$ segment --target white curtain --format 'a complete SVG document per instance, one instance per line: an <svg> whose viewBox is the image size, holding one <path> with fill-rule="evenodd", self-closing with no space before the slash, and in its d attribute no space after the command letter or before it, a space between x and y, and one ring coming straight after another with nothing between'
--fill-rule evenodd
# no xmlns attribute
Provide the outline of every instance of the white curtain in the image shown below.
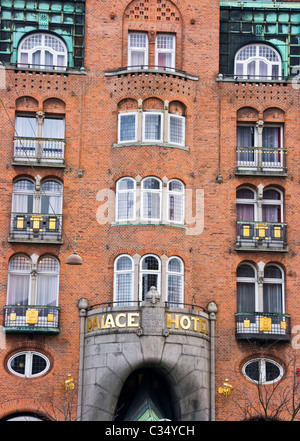
<svg viewBox="0 0 300 441"><path fill-rule="evenodd" d="M9 285L8 300L7 298L8 305L18 305L22 306L24 305L28 305L29 296L30 278L30 274L9 274Z"/></svg>
<svg viewBox="0 0 300 441"><path fill-rule="evenodd" d="M282 313L282 288L281 284L271 284L265 283L263 286L263 302L264 312L275 313Z"/></svg>
<svg viewBox="0 0 300 441"><path fill-rule="evenodd" d="M15 122L15 136L22 137L37 137L37 121L36 117L17 116Z"/></svg>
<svg viewBox="0 0 300 441"><path fill-rule="evenodd" d="M43 138L53 138L64 139L65 135L65 128L64 119L62 118L45 118L43 124Z"/></svg>
<svg viewBox="0 0 300 441"><path fill-rule="evenodd" d="M58 275L49 275L37 274L37 284L36 303L37 305L50 306L57 306L58 288Z"/></svg>

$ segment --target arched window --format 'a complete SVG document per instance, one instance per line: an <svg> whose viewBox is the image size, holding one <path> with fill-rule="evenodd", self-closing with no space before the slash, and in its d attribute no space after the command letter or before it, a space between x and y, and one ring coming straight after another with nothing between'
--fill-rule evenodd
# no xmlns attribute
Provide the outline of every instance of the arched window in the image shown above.
<svg viewBox="0 0 300 441"><path fill-rule="evenodd" d="M62 201L63 187L61 183L57 181L51 180L47 180L42 183L41 190L41 214L62 214Z"/></svg>
<svg viewBox="0 0 300 441"><path fill-rule="evenodd" d="M56 258L51 256L47 256L40 259L38 263L37 270L37 277L36 300L36 304L46 306L58 306L59 274L59 263Z"/></svg>
<svg viewBox="0 0 300 441"><path fill-rule="evenodd" d="M184 186L181 181L175 179L168 182L168 220L172 222L183 224L184 222Z"/></svg>
<svg viewBox="0 0 300 441"><path fill-rule="evenodd" d="M264 312L269 313L277 313L281 314L285 312L284 309L284 298L283 300L284 292L284 277L282 269L278 265L270 264L265 267L264 271L263 290L263 308Z"/></svg>
<svg viewBox="0 0 300 441"><path fill-rule="evenodd" d="M134 265L133 260L130 256L126 255L121 255L115 260L114 269L114 302L118 303L114 306L130 306L132 299L133 301L134 277Z"/></svg>
<svg viewBox="0 0 300 441"><path fill-rule="evenodd" d="M59 278L60 269L58 260L53 256L46 256L40 259L36 265L30 258L24 255L16 255L11 258L9 262L8 275L8 283L7 304L18 306L34 305L39 306L58 306Z"/></svg>
<svg viewBox="0 0 300 441"><path fill-rule="evenodd" d="M162 292L160 287L161 283L161 264L160 260L157 256L153 255L146 255L141 259L140 266L140 300L144 300L147 294L151 287L155 287L159 294Z"/></svg>
<svg viewBox="0 0 300 441"><path fill-rule="evenodd" d="M7 301L7 305L18 305L22 306L30 304L31 278L31 262L30 258L24 255L16 255L11 258L9 262L8 271L8 284Z"/></svg>
<svg viewBox="0 0 300 441"><path fill-rule="evenodd" d="M237 221L243 221L250 222L255 220L256 216L256 195L255 191L249 188L244 187L237 190L236 199Z"/></svg>
<svg viewBox="0 0 300 441"><path fill-rule="evenodd" d="M278 79L281 75L281 58L278 52L270 46L262 44L251 44L240 49L235 56L235 74L237 77L253 79L253 78Z"/></svg>
<svg viewBox="0 0 300 441"><path fill-rule="evenodd" d="M52 69L64 69L67 65L67 47L61 39L53 35L45 33L38 33L36 34L32 34L24 38L21 42L18 49L18 64L22 67Z"/></svg>
<svg viewBox="0 0 300 441"><path fill-rule="evenodd" d="M237 313L255 313L257 310L257 297L258 293L257 284L257 277L256 268L247 263L238 265L236 278L237 284Z"/></svg>
<svg viewBox="0 0 300 441"><path fill-rule="evenodd" d="M262 210L262 218L263 222L273 222L278 223L283 222L283 196L282 192L276 189L270 188L266 188L263 193Z"/></svg>
<svg viewBox="0 0 300 441"><path fill-rule="evenodd" d="M119 180L116 187L117 192L116 205L116 221L131 221L135 220L136 216L135 204L136 196L136 182L133 178L126 177Z"/></svg>
<svg viewBox="0 0 300 441"><path fill-rule="evenodd" d="M20 179L15 181L13 185L12 204L12 213L33 213L35 209L35 196L34 198L35 193L34 182L28 179Z"/></svg>
<svg viewBox="0 0 300 441"><path fill-rule="evenodd" d="M184 267L183 263L181 259L177 257L172 257L168 260L167 267L167 302L169 302L171 307L178 307L183 306L184 298L183 299L184 287Z"/></svg>
<svg viewBox="0 0 300 441"><path fill-rule="evenodd" d="M142 220L148 220L161 221L161 201L162 185L161 181L157 178L153 177L148 177L150 178L145 178L142 182L142 188L141 186L142 192Z"/></svg>

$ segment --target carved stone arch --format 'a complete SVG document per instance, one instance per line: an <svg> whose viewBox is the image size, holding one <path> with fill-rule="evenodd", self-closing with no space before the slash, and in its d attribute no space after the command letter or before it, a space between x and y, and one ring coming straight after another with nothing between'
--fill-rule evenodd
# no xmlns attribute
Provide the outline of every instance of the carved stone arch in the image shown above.
<svg viewBox="0 0 300 441"><path fill-rule="evenodd" d="M183 22L181 13L177 6L172 1L168 0L162 2L159 0L134 0L128 4L123 13L123 39L122 62L122 66L127 66L128 32L132 31L141 32L145 32L148 34L149 50L149 65L154 65L154 51L156 34L161 33L176 34L176 65L180 70L182 67L182 48Z"/></svg>
<svg viewBox="0 0 300 441"><path fill-rule="evenodd" d="M39 110L39 105L38 101L34 98L29 96L23 96L16 99L16 106L15 106L17 111L36 112Z"/></svg>
<svg viewBox="0 0 300 441"><path fill-rule="evenodd" d="M265 109L263 113L263 118L264 122L272 122L277 123L275 122L283 123L285 120L285 113L282 109L275 107L270 107L272 108Z"/></svg>
<svg viewBox="0 0 300 441"><path fill-rule="evenodd" d="M237 120L240 121L254 121L256 122L259 118L259 112L258 110L254 108L249 106L250 107L243 107L237 110Z"/></svg>

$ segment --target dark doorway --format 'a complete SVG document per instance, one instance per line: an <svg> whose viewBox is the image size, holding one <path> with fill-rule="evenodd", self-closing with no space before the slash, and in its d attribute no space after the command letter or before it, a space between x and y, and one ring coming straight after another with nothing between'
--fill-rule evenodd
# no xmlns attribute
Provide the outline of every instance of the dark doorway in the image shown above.
<svg viewBox="0 0 300 441"><path fill-rule="evenodd" d="M165 378L155 370L148 368L134 371L127 379L123 387L116 407L115 416L116 421L152 421L165 419L169 420L173 420L173 416L171 399L170 388Z"/></svg>

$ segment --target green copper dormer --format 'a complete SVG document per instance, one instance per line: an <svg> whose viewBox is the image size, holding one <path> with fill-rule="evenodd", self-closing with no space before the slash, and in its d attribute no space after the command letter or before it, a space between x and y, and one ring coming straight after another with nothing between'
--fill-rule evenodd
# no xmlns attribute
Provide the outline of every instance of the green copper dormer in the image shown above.
<svg viewBox="0 0 300 441"><path fill-rule="evenodd" d="M297 74L298 70L296 66L300 66L300 2L242 1L221 0L220 7L220 73L224 75L233 75L235 71L235 56L242 47L249 45L269 45L271 49L277 51L280 55L281 59L282 77L289 77Z"/></svg>
<svg viewBox="0 0 300 441"><path fill-rule="evenodd" d="M85 22L85 1L61 1L57 0L53 1L31 0L1 0L0 21L0 61L5 64L15 64L19 62L20 58L18 52L21 43L28 36L32 34L49 36L48 41L60 41L62 45L66 48L67 68L78 69L84 67L84 44ZM45 41L43 36L42 41Z"/></svg>

